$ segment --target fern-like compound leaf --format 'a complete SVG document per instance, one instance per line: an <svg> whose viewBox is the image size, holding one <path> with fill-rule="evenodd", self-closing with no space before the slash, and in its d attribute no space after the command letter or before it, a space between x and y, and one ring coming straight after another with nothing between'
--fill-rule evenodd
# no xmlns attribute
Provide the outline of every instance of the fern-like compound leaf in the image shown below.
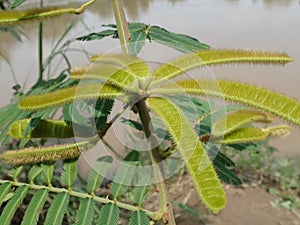
<svg viewBox="0 0 300 225"><path fill-rule="evenodd" d="M101 208L99 217L97 225L117 225L119 220L119 209L117 205L116 204L108 203Z"/></svg>
<svg viewBox="0 0 300 225"><path fill-rule="evenodd" d="M45 180L45 181L48 185L49 186L53 185L51 184L54 173L55 163L50 163L52 164L42 164L43 173Z"/></svg>
<svg viewBox="0 0 300 225"><path fill-rule="evenodd" d="M57 194L53 201L47 213L44 225L48 225L61 224L65 213L69 204L69 201L70 197L68 193L64 192Z"/></svg>
<svg viewBox="0 0 300 225"><path fill-rule="evenodd" d="M39 215L45 203L48 196L48 191L45 189L41 189L36 192L32 198L25 212L21 225L33 225L37 224L39 217Z"/></svg>
<svg viewBox="0 0 300 225"><path fill-rule="evenodd" d="M236 186L238 186L242 184L242 182L231 170L231 169L234 165L232 161L223 154L220 152L219 151L213 161L214 167L215 165L215 169L220 179L224 182L228 184L232 184Z"/></svg>
<svg viewBox="0 0 300 225"><path fill-rule="evenodd" d="M262 122L266 123L271 122L273 121L273 117L270 115L264 112L247 109L248 110L238 110L231 113L221 118L215 122L212 126L212 131L211 129L212 135L213 137L222 136L228 134L241 127L252 122Z"/></svg>
<svg viewBox="0 0 300 225"><path fill-rule="evenodd" d="M26 186L21 186L17 188L13 196L9 201L2 212L1 216L0 217L0 224L3 225L10 225L11 223L11 221L16 211L22 203L24 198L25 198L28 191L28 187Z"/></svg>
<svg viewBox="0 0 300 225"><path fill-rule="evenodd" d="M162 85L148 92L151 94L158 94L175 95L177 94L182 95L183 93L188 94L201 96L206 95L218 97L227 100L232 101L250 106L255 107L264 111L268 113L271 113L288 121L296 125L300 125L300 102L296 100L281 94L272 91L264 88L257 87L253 85L230 81L220 80L181 80L174 83L175 84L170 84ZM217 86L220 90L215 90Z"/></svg>
<svg viewBox="0 0 300 225"><path fill-rule="evenodd" d="M131 216L129 221L129 225L149 225L150 223L150 221L148 217L144 211L140 210L138 211L134 211Z"/></svg>
<svg viewBox="0 0 300 225"><path fill-rule="evenodd" d="M9 129L9 136L15 139L30 138L69 138L74 137L73 128L69 126L63 121L44 119L39 120L38 125L31 131L25 136L25 130L28 126L30 123L31 119L25 119L21 120L18 120L12 123Z"/></svg>
<svg viewBox="0 0 300 225"><path fill-rule="evenodd" d="M38 95L32 95L24 98L20 100L19 105L18 105L20 109L31 111L41 110L46 108L65 105L70 103L75 100L98 99L98 98L103 99L110 98L110 99L118 97L123 95L118 88L106 85L98 84L80 84L82 85L69 87L52 92L44 94Z"/></svg>
<svg viewBox="0 0 300 225"><path fill-rule="evenodd" d="M174 59L164 64L154 71L153 75L154 81L153 79L152 85L168 80L195 68L206 66L222 64L237 63L267 64L284 64L292 61L292 58L285 54L281 53L271 53L258 51L240 50L213 50L201 51L185 55Z"/></svg>
<svg viewBox="0 0 300 225"><path fill-rule="evenodd" d="M105 175L106 171L111 164L113 160L114 159L110 156L104 156L100 158L96 161L96 162L88 176L87 185L87 187L86 188L89 193L93 193L95 192L97 188L99 188L104 179L103 175Z"/></svg>
<svg viewBox="0 0 300 225"><path fill-rule="evenodd" d="M11 189L11 184L9 183L3 183L0 187L0 208L3 202L4 202L7 195L10 191Z"/></svg>
<svg viewBox="0 0 300 225"><path fill-rule="evenodd" d="M139 162L139 153L136 151L131 151L124 159L124 160L118 169L118 170L113 180L113 182L111 186L111 191L115 199L116 198L117 198L125 193L126 193L133 178L135 166L137 166Z"/></svg>
<svg viewBox="0 0 300 225"><path fill-rule="evenodd" d="M96 102L95 107L95 111L94 115L96 127L97 130L99 130L105 127L107 122L108 115L110 114L114 104L114 100L110 99L98 99Z"/></svg>
<svg viewBox="0 0 300 225"><path fill-rule="evenodd" d="M79 209L77 213L76 221L75 225L91 225L93 221L95 205L95 201L93 199L89 198L85 198L80 200L80 205Z"/></svg>
<svg viewBox="0 0 300 225"><path fill-rule="evenodd" d="M37 148L30 148L19 150L7 151L1 154L0 158L7 163L13 165L18 165L33 164L45 162L52 162L61 159L74 159L79 157L82 152L89 149L93 147L95 143L95 140L89 140L76 143L66 144L54 146L41 147Z"/></svg>
<svg viewBox="0 0 300 225"><path fill-rule="evenodd" d="M181 155L191 176L197 190L198 194L208 209L216 213L225 207L226 201L226 196L212 164L196 134L192 128L188 120L181 110L174 104L167 99L155 97L156 98L148 98L147 101L148 106L155 112L156 112L165 124L169 131L175 144Z"/></svg>
<svg viewBox="0 0 300 225"><path fill-rule="evenodd" d="M78 173L77 164L77 159L69 160L64 161L63 170L61 177L61 178L65 185L69 188L71 188L71 187L75 181L77 177L77 171Z"/></svg>

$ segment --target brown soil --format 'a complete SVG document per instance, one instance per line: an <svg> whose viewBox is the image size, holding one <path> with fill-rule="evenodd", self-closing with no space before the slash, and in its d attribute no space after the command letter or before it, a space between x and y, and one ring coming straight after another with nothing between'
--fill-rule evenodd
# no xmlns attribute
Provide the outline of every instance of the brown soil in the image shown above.
<svg viewBox="0 0 300 225"><path fill-rule="evenodd" d="M198 197L189 176L185 176L176 187L171 191L176 194L172 197L178 202L186 204L200 214L202 219L198 219L180 208L175 206L174 209L176 221L178 225L201 225L205 224L214 225L300 225L300 210L294 213L275 204L274 203L277 197L269 193L263 188L256 185L245 185L241 188L236 188L232 186L225 186L227 197L227 207L217 215L210 214L205 210Z"/></svg>

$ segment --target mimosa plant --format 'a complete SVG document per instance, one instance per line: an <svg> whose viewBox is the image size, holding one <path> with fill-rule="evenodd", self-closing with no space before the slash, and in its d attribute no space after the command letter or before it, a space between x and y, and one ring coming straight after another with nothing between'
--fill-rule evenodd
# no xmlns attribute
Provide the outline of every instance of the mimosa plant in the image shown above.
<svg viewBox="0 0 300 225"><path fill-rule="evenodd" d="M127 24L121 2L117 0L112 0L117 26L111 25L112 29L78 38L82 40L90 40L101 39L107 35L121 39L123 54L99 54L91 57L90 64L72 69L69 74L69 80L65 81L63 76L48 82L42 83L26 95L20 97L18 103L2 109L0 113L1 118L14 111L21 112L0 123L12 139L22 139L24 147L29 139L81 137L85 139L74 143L52 146L33 147L16 150L7 150L1 156L1 161L17 167L13 171L13 180L0 178L0 203L8 201L0 217L0 224L10 224L16 210L27 196L31 196L21 224L36 224L49 195L54 196L45 219L44 224L61 224L72 197L80 199L80 205L76 217L76 224L92 224L94 220L99 224L117 224L119 220L119 208L132 211L129 224L153 224L160 220L167 224L175 224L172 208L165 180L165 173L161 162L175 155L183 160L190 175L200 198L207 208L216 214L225 207L226 197L220 180L237 185L242 182L229 170L235 165L224 153L217 151L214 158L209 155L210 151L220 145L237 148L246 148L247 144L261 141L273 136L287 135L290 130L288 125L264 126L257 126L252 123L262 123L266 125L274 120L274 115L296 125L300 125L300 103L293 99L264 88L233 81L204 79L200 76L192 79L184 75L191 70L207 66L230 64L285 64L293 60L285 53L272 53L260 51L211 49L206 45L188 36L172 33L156 26L151 26L140 23ZM133 113L138 114L139 120L123 118L123 122L144 132L149 145L148 151L159 196L160 207L156 212L144 208L150 180L143 182L142 176L138 176L137 187L130 190L134 193L133 203L122 203L121 198L128 190L128 184L133 184L133 172L126 164L133 166L143 166L139 151L132 150L124 159L125 164L116 173L111 188L111 197L102 197L97 195L97 190L103 181L103 175L113 160L110 156L101 157L89 175L84 191L80 191L75 182L77 175L77 161L82 153L94 147L99 142L105 143L104 138L107 132L126 109L131 109ZM160 66L152 72L148 64L135 55L141 50L147 39L157 41L187 53ZM32 19L42 19L68 13L81 13L93 0L76 9L50 8L0 13L0 25L6 25ZM243 108L237 107L225 115L218 116L217 120L207 127L203 126L203 121L214 114L200 97L211 96L248 106ZM195 118L203 117L196 124L192 124L186 110L186 102L178 101L178 97L192 100L197 108ZM79 103L95 109L91 118L83 119L75 104ZM61 184L55 183L53 175L54 165L57 160L63 160L63 171L59 180ZM108 121L115 100L123 102L123 110ZM64 121L49 119L54 109L63 107L62 114ZM162 138L171 145L167 149L159 143L159 133L162 129L165 134ZM19 181L19 175L25 168L28 172L27 179ZM164 126L159 131L154 124L153 118L162 122ZM47 178L42 180L41 173ZM126 185L121 182L126 180Z"/></svg>

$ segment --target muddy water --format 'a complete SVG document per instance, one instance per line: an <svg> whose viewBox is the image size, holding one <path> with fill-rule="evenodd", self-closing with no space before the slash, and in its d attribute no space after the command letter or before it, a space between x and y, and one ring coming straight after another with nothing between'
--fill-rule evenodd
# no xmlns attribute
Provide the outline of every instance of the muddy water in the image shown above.
<svg viewBox="0 0 300 225"><path fill-rule="evenodd" d="M300 6L298 0L162 0L124 0L126 7L126 12L130 21L140 21L151 24L159 25L173 31L191 35L210 45L215 48L236 48L259 49L273 51L283 51L294 57L295 61L283 67L275 66L230 66L213 68L213 72L216 77L237 80L252 83L278 91L300 100L300 92L299 88L300 80L299 74L300 66L300 31L299 27L300 19ZM26 35L22 35L22 43L18 42L7 33L0 32L0 52L11 64L18 81L26 90L37 78L38 71L37 60L37 23L24 23L20 28ZM114 23L109 0L100 0L83 15L79 17L84 23L79 21L69 34L67 38L74 38L92 31L98 31L102 30L101 24ZM47 56L56 42L74 18L72 15L63 18L48 20L45 25L44 42L44 56ZM5 61L1 58L0 65L1 83L0 107L10 102L7 97L12 93L11 87L15 82L11 75L11 71ZM294 129L291 135L283 140L276 140L275 144L285 153L291 155L300 155L299 142L300 129ZM85 49L91 53L106 52L118 46L118 41L109 39L99 42L81 43L76 41L71 48ZM146 46L140 57L163 60L177 56L179 53L156 44L151 44ZM77 65L87 63L87 59L83 54L69 52L68 55L72 61L72 65ZM59 56L49 72L49 77L54 77L66 65ZM37 5L36 1L28 1L23 7ZM49 1L51 5L61 1ZM76 5L82 1L67 4ZM56 63L60 64L56 69Z"/></svg>

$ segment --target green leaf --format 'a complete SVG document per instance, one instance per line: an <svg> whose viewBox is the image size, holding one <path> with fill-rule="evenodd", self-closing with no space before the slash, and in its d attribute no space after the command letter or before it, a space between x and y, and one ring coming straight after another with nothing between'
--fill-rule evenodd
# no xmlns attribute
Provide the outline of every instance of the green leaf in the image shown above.
<svg viewBox="0 0 300 225"><path fill-rule="evenodd" d="M0 217L0 224L3 225L10 225L11 223L11 221L16 211L21 204L27 193L28 189L28 187L26 186L21 186L17 188L13 196L9 201L2 212L1 216Z"/></svg>
<svg viewBox="0 0 300 225"><path fill-rule="evenodd" d="M91 225L93 221L95 205L95 201L92 199L90 198L80 199L80 205L79 209L77 213L76 221L75 225Z"/></svg>
<svg viewBox="0 0 300 225"><path fill-rule="evenodd" d="M224 182L228 184L233 184L234 186L238 186L242 184L242 181L228 168L223 164L221 164L216 158L213 163L215 167L217 173L220 179Z"/></svg>
<svg viewBox="0 0 300 225"><path fill-rule="evenodd" d="M117 198L125 193L126 193L133 178L135 167L138 165L139 161L139 152L135 151L131 151L124 159L122 163L119 167L113 180L113 182L111 186L111 193L113 194L114 198Z"/></svg>
<svg viewBox="0 0 300 225"><path fill-rule="evenodd" d="M150 221L148 217L144 211L140 210L138 211L134 211L131 216L129 221L129 225L149 225L150 223Z"/></svg>
<svg viewBox="0 0 300 225"><path fill-rule="evenodd" d="M143 176L139 181L135 188L134 189L134 200L133 198L134 203L138 204L138 206L142 206L143 204L146 200L147 194L150 188L149 185L148 185L151 179L151 178L148 174L144 175Z"/></svg>
<svg viewBox="0 0 300 225"><path fill-rule="evenodd" d="M117 205L116 204L108 203L101 208L99 217L97 225L117 225L119 220L119 209Z"/></svg>
<svg viewBox="0 0 300 225"><path fill-rule="evenodd" d="M122 123L126 124L131 127L139 131L143 131L143 126L140 122L130 119L129 119L122 117L121 120Z"/></svg>
<svg viewBox="0 0 300 225"><path fill-rule="evenodd" d="M231 113L221 118L214 123L212 127L212 134L214 137L221 136L228 134L239 128L252 122L262 122L267 123L272 122L274 118L270 115L264 112L249 109L247 110L238 110Z"/></svg>
<svg viewBox="0 0 300 225"><path fill-rule="evenodd" d="M77 177L77 171L78 173L77 164L77 159L73 160L69 160L65 161L64 160L63 171L61 175L61 178L62 180L68 188L72 188L71 187L75 181Z"/></svg>
<svg viewBox="0 0 300 225"><path fill-rule="evenodd" d="M99 186L100 188L101 182L102 184L104 177L101 175L105 174L105 173L107 169L111 164L113 160L114 159L110 156L104 156L100 158L99 158L96 162L88 176L87 185L87 187L86 188L89 193L94 193Z"/></svg>
<svg viewBox="0 0 300 225"><path fill-rule="evenodd" d="M138 31L130 34L129 48L130 54L135 55L137 55L142 49L146 42L147 36L146 32L142 31Z"/></svg>
<svg viewBox="0 0 300 225"><path fill-rule="evenodd" d="M7 195L10 191L11 189L11 184L7 182L2 184L1 183L0 190L0 208L2 204L4 202Z"/></svg>
<svg viewBox="0 0 300 225"><path fill-rule="evenodd" d="M53 164L42 164L43 174L46 180L46 183L49 185L47 186L52 186L52 181L55 165L55 163L51 163Z"/></svg>
<svg viewBox="0 0 300 225"><path fill-rule="evenodd" d="M23 170L23 166L19 166L14 168L10 171L10 176L12 177L14 181L17 181L18 180L18 176L20 175Z"/></svg>
<svg viewBox="0 0 300 225"><path fill-rule="evenodd" d="M234 144L226 145L225 147L233 149L240 151L251 151L257 153L261 152L260 151L260 145L257 143L245 143L241 144Z"/></svg>
<svg viewBox="0 0 300 225"><path fill-rule="evenodd" d="M43 167L42 169L41 165L33 165L30 169L28 173L28 179L30 182L34 182L34 179L42 173L43 173Z"/></svg>
<svg viewBox="0 0 300 225"><path fill-rule="evenodd" d="M225 64L241 63L262 64L281 64L283 65L289 62L293 61L293 59L287 55L282 53L269 53L261 51L256 51L219 49L220 50L213 50L201 51L184 55L174 59L164 64L155 70L153 74L153 78L156 78L152 81L152 85L163 82L182 74L190 70L201 67L214 65Z"/></svg>
<svg viewBox="0 0 300 225"><path fill-rule="evenodd" d="M48 191L45 189L41 189L36 192L32 198L25 212L21 225L29 225L27 224L33 225L37 224L39 217L39 216L48 196Z"/></svg>
<svg viewBox="0 0 300 225"><path fill-rule="evenodd" d="M229 168L231 168L235 167L235 163L218 149L219 148L216 148L217 154L214 159L215 160L216 160L222 164L223 165ZM215 153L214 154L215 156Z"/></svg>
<svg viewBox="0 0 300 225"><path fill-rule="evenodd" d="M147 99L147 104L153 111L157 113L164 122L170 133L174 142L182 157L191 176L197 190L199 196L207 207L207 208L216 213L225 207L226 201L226 196L212 164L201 143L198 139L198 137L191 127L188 120L180 109L175 105L166 99L156 97Z"/></svg>
<svg viewBox="0 0 300 225"><path fill-rule="evenodd" d="M64 215L67 209L69 202L70 197L68 193L64 192L57 194L52 203L47 213L44 225L52 225L57 224L57 225L62 223Z"/></svg>
<svg viewBox="0 0 300 225"><path fill-rule="evenodd" d="M189 52L202 50L206 50L210 48L210 46L206 44L200 42L195 38L182 34L174 33L167 30L163 28L156 26L151 26L149 30L149 34L148 35L151 41L152 40L162 44L175 49L182 52Z"/></svg>
<svg viewBox="0 0 300 225"><path fill-rule="evenodd" d="M109 36L113 36L116 32L116 30L108 29L109 30L105 30L97 33L93 33L83 36L76 38L76 40L83 41L87 41L100 40L104 38Z"/></svg>
<svg viewBox="0 0 300 225"><path fill-rule="evenodd" d="M253 85L240 83L231 81L217 80L180 80L171 85L163 85L149 92L149 94L182 94L183 90L186 94L199 95L206 95L213 96L258 108L266 112L271 113L299 126L300 124L300 103L294 99L267 89L257 87Z"/></svg>
<svg viewBox="0 0 300 225"><path fill-rule="evenodd" d="M148 25L145 24L140 22L131 22L133 23L129 23L128 26L129 32L130 34L136 32L143 31L147 29Z"/></svg>
<svg viewBox="0 0 300 225"><path fill-rule="evenodd" d="M15 0L10 4L10 8L13 9L25 2L27 1L25 0Z"/></svg>
<svg viewBox="0 0 300 225"><path fill-rule="evenodd" d="M213 163L215 167L217 173L220 179L224 182L228 184L232 184L236 186L238 186L242 184L242 182L231 170L231 168L235 167L235 165L227 156L222 153L216 148L214 148L214 152L217 151L217 154L214 153L215 156L213 160Z"/></svg>
<svg viewBox="0 0 300 225"><path fill-rule="evenodd" d="M94 117L95 119L96 129L99 130L105 127L106 125L107 119L109 115L110 114L114 104L114 100L110 99L99 99L96 101L95 108Z"/></svg>
<svg viewBox="0 0 300 225"><path fill-rule="evenodd" d="M74 86L48 93L39 95L32 95L24 98L20 100L19 104L19 108L25 110L32 111L45 109L51 107L55 107L71 103L75 100L90 99L107 98L111 99L123 95L118 88L106 85L98 84L82 84L78 86Z"/></svg>

